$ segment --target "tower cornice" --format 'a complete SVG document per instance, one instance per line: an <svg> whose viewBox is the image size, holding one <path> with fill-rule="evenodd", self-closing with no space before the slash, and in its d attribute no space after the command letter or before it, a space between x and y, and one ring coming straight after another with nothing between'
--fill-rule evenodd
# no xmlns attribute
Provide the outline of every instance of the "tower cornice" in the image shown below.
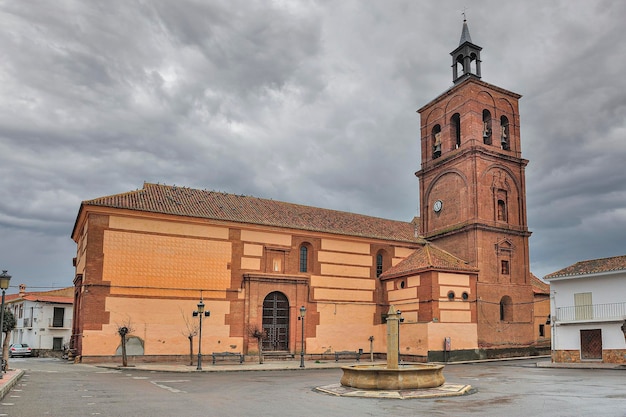
<svg viewBox="0 0 626 417"><path fill-rule="evenodd" d="M450 87L450 88L416 111L420 114L439 102L449 98L449 97L454 95L471 84L475 84L487 89L490 89L499 93L510 97L516 100L518 100L523 96L519 94L494 85L486 82L474 77L466 77L463 81Z"/></svg>

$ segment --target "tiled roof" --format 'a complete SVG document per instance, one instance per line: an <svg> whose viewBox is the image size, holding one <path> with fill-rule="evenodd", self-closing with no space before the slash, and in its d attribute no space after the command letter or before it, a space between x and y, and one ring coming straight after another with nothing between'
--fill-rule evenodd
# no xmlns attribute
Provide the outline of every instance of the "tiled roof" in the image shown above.
<svg viewBox="0 0 626 417"><path fill-rule="evenodd" d="M74 300L73 297L49 296L33 294L27 294L22 297L24 300L36 302L46 302L51 303L68 304L72 304Z"/></svg>
<svg viewBox="0 0 626 417"><path fill-rule="evenodd" d="M7 294L4 301L8 303L23 300L37 302L44 302L64 304L72 304L74 300L73 295L74 287L67 287L68 288L37 292L30 292L11 294Z"/></svg>
<svg viewBox="0 0 626 417"><path fill-rule="evenodd" d="M549 284L544 282L537 277L533 274L531 272L531 284L533 289L533 293L538 294L548 294L548 296L550 292L550 288Z"/></svg>
<svg viewBox="0 0 626 417"><path fill-rule="evenodd" d="M413 223L390 220L362 215L283 202L242 195L149 183L144 183L144 189L83 201L81 209L85 206L98 206L174 215L277 227L364 237L407 242L424 242L423 238L415 237L415 227Z"/></svg>
<svg viewBox="0 0 626 417"><path fill-rule="evenodd" d="M477 268L470 266L467 262L462 260L430 243L425 243L421 248L417 249L410 255L399 263L383 273L380 277L382 279L413 274L424 270L431 269L447 270L471 272L478 272Z"/></svg>
<svg viewBox="0 0 626 417"><path fill-rule="evenodd" d="M624 270L626 271L626 255L583 261L578 262L570 266L545 276L544 279L548 280L559 277L574 276L586 275L593 274Z"/></svg>

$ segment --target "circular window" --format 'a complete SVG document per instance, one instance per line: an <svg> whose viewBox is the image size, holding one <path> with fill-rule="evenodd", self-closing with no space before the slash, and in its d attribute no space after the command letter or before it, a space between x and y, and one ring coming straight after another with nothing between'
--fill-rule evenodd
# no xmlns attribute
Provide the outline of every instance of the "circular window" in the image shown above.
<svg viewBox="0 0 626 417"><path fill-rule="evenodd" d="M404 289L405 287L405 281L401 281L400 284L400 288Z"/></svg>
<svg viewBox="0 0 626 417"><path fill-rule="evenodd" d="M466 292L463 292L462 294L462 298L464 301L468 300L469 296L470 295Z"/></svg>
<svg viewBox="0 0 626 417"><path fill-rule="evenodd" d="M447 295L449 300L453 300L455 298L455 294L454 291L449 291Z"/></svg>

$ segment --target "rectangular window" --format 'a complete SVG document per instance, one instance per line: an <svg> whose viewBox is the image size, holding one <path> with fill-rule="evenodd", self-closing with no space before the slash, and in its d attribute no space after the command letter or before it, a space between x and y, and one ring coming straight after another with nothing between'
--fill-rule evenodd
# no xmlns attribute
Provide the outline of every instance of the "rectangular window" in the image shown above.
<svg viewBox="0 0 626 417"><path fill-rule="evenodd" d="M545 337L545 326L544 324L540 324L539 327L539 336L541 337Z"/></svg>
<svg viewBox="0 0 626 417"><path fill-rule="evenodd" d="M54 337L53 340L53 350L56 351L61 351L63 348L63 338L59 337Z"/></svg>
<svg viewBox="0 0 626 417"><path fill-rule="evenodd" d="M575 316L575 320L586 320L593 318L592 292L587 292L583 293L574 293Z"/></svg>
<svg viewBox="0 0 626 417"><path fill-rule="evenodd" d="M502 260L501 263L501 274L505 275L509 275L509 261L507 260Z"/></svg>
<svg viewBox="0 0 626 417"><path fill-rule="evenodd" d="M56 307L54 308L52 328L53 327L63 327L64 317L64 313L65 309Z"/></svg>

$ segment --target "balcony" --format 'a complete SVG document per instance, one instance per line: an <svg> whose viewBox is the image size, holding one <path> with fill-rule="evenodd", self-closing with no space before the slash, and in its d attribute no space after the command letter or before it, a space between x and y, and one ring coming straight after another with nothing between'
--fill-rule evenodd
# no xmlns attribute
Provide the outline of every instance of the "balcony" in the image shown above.
<svg viewBox="0 0 626 417"><path fill-rule="evenodd" d="M31 328L32 326L32 319L30 318L23 318L23 327L26 328Z"/></svg>
<svg viewBox="0 0 626 417"><path fill-rule="evenodd" d="M55 329L71 329L72 325L72 321L71 319L59 320L60 319L49 318L48 321L48 328Z"/></svg>
<svg viewBox="0 0 626 417"><path fill-rule="evenodd" d="M562 323L576 323L593 322L616 321L626 320L626 302L620 303L596 304L591 305L569 306L556 308L556 314L555 321Z"/></svg>

